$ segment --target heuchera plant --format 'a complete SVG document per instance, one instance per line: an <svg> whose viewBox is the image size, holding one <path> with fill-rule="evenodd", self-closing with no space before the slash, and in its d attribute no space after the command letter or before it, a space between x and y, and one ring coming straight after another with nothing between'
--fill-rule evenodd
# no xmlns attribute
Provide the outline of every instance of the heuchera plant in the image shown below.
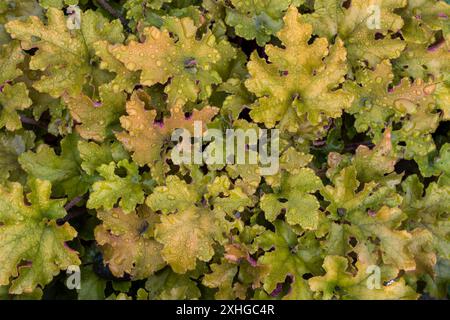
<svg viewBox="0 0 450 320"><path fill-rule="evenodd" d="M450 278L450 4L435 0L127 0L109 1L69 0L1 0L0 5L0 299L392 299L449 298ZM257 165L226 162L221 164L174 164L171 152L176 145L170 137L177 128L194 133L196 121L202 123L202 129L278 129L279 170L273 175L262 175ZM203 140L198 148L210 151L216 142Z"/></svg>

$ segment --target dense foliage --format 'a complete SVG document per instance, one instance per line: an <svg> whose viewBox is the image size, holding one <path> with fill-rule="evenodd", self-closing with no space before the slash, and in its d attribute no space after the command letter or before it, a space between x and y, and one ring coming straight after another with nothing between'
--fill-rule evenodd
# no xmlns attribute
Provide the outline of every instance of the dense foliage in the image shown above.
<svg viewBox="0 0 450 320"><path fill-rule="evenodd" d="M0 299L347 299L407 299L448 297L450 274L450 72L450 5L441 0L146 0L0 0ZM205 128L279 128L280 170L274 175L262 175L257 164L173 164L171 134L177 127L192 131L194 121L203 121ZM67 268L81 267L81 287L71 290L66 286ZM380 284L370 287L367 281L374 269L379 270ZM376 12L379 20L373 28L367 23ZM215 141L202 143L204 149L211 148Z"/></svg>

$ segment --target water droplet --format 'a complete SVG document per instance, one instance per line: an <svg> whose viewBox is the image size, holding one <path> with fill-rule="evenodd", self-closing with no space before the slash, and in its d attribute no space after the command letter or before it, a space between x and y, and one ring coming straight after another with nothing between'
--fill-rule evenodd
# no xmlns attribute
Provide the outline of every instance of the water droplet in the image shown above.
<svg viewBox="0 0 450 320"><path fill-rule="evenodd" d="M160 37L160 31L158 29L154 28L151 31L151 36L155 39L159 39Z"/></svg>
<svg viewBox="0 0 450 320"><path fill-rule="evenodd" d="M132 62L131 62L126 65L127 69L132 70L130 71L134 71L136 67L136 64Z"/></svg>
<svg viewBox="0 0 450 320"><path fill-rule="evenodd" d="M411 101L407 99L399 99L394 102L394 107L399 111L402 113L414 113L416 110L416 105Z"/></svg>

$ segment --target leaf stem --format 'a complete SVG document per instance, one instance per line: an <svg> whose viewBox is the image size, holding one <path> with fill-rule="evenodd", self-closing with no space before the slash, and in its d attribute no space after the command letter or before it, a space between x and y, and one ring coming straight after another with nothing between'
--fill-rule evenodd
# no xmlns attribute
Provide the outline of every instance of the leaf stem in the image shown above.
<svg viewBox="0 0 450 320"><path fill-rule="evenodd" d="M22 115L21 114L20 119L22 123L31 125L39 127L43 129L47 130L47 126L46 126L42 123L31 118Z"/></svg>
<svg viewBox="0 0 450 320"><path fill-rule="evenodd" d="M364 145L370 148L374 147L375 145L370 141L364 141L360 142L352 143L345 145L344 151L351 151L357 149L360 145Z"/></svg>
<svg viewBox="0 0 450 320"><path fill-rule="evenodd" d="M83 199L84 195L80 195L82 196L78 196L73 199L68 203L64 207L66 211L68 211L81 201Z"/></svg>
<svg viewBox="0 0 450 320"><path fill-rule="evenodd" d="M128 23L127 19L122 15L115 9L111 6L107 0L97 0L97 3L106 11L111 15L116 18L120 20L125 29L129 30Z"/></svg>

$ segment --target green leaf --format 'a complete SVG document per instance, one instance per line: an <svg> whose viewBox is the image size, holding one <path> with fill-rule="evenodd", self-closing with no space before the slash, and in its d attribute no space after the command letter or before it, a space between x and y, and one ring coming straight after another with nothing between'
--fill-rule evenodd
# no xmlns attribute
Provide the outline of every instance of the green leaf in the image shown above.
<svg viewBox="0 0 450 320"><path fill-rule="evenodd" d="M306 23L295 7L290 7L284 17L285 27L277 34L285 48L280 48L273 45L267 45L265 49L268 56L269 64L255 53L252 54L248 67L251 78L246 81L247 88L257 96L258 100L252 108L250 115L255 122L263 123L270 128L274 127L276 123L280 121L280 127L291 132L299 132L313 140L317 139L318 131L327 123L329 117L335 118L341 116L342 110L350 106L353 96L337 87L344 81L344 76L347 72L346 53L343 42L338 39L334 45L330 46L325 38L316 38L312 44L308 43L312 34L312 26ZM303 55L297 55L301 51ZM304 126L299 124L305 122Z"/></svg>
<svg viewBox="0 0 450 320"><path fill-rule="evenodd" d="M268 272L264 279L264 288L268 293L272 293L279 283L284 283L287 276L291 276L294 285L300 287L304 290L299 290L297 299L307 299L311 298L311 293L306 282L302 276L310 271L299 251L297 236L287 224L279 220L274 222L275 228L275 232L267 231L257 238L256 241L261 248L267 251L274 247L274 250L267 252L258 259L258 263L268 268Z"/></svg>
<svg viewBox="0 0 450 320"><path fill-rule="evenodd" d="M441 78L445 75L445 71L450 67L450 61L449 63L450 54L448 51L448 46L445 42L441 42L430 48L429 48L427 44L415 43L408 43L407 47L398 59L394 60L394 64L398 69L402 76L410 76L417 79L417 78L426 79L430 74L437 78Z"/></svg>
<svg viewBox="0 0 450 320"><path fill-rule="evenodd" d="M289 0L261 1L253 1L231 0L226 8L226 15L225 22L229 25L234 27L236 34L248 40L256 39L258 45L263 46L270 40L272 35L276 34L281 29L283 25L282 17L289 6L293 1ZM298 1L297 7L302 1Z"/></svg>
<svg viewBox="0 0 450 320"><path fill-rule="evenodd" d="M10 21L21 18L31 16L43 16L43 10L36 0L5 0L0 3L0 44L7 44L10 40L10 38L6 32L4 24Z"/></svg>
<svg viewBox="0 0 450 320"><path fill-rule="evenodd" d="M20 47L20 43L16 41L12 41L11 43L0 46L0 85L2 85L7 81L11 81L22 75L22 71L18 68L17 69L18 64L22 63L24 59L24 55Z"/></svg>
<svg viewBox="0 0 450 320"><path fill-rule="evenodd" d="M92 267L87 267L81 268L80 273L81 271L81 287L78 291L78 300L101 300L105 299L105 292L107 281L101 278L95 274Z"/></svg>
<svg viewBox="0 0 450 320"><path fill-rule="evenodd" d="M391 132L389 128L387 128L384 133L384 138L372 150L361 144L356 150L355 156L353 160L357 173L358 180L362 182L368 182L372 180L382 180L385 175L393 172L394 171L397 158L393 149L391 138Z"/></svg>
<svg viewBox="0 0 450 320"><path fill-rule="evenodd" d="M226 262L219 264L212 264L211 266L212 272L205 275L202 281L204 285L210 288L218 288L218 290L215 294L215 298L220 300L229 299L233 299L234 297L232 285L233 285L233 280L236 274L238 269L236 265L231 264Z"/></svg>
<svg viewBox="0 0 450 320"><path fill-rule="evenodd" d="M78 148L82 162L80 167L89 175L94 175L99 167L104 164L108 164L113 161L118 162L121 160L128 159L129 157L127 153L119 142L105 143L99 145L94 142L78 141Z"/></svg>
<svg viewBox="0 0 450 320"><path fill-rule="evenodd" d="M176 176L168 176L166 182L166 186L162 186L156 187L151 195L147 198L146 203L148 206L154 210L159 210L164 213L168 213L185 210L193 205L199 200L199 196L194 187L181 180Z"/></svg>
<svg viewBox="0 0 450 320"><path fill-rule="evenodd" d="M113 55L109 50L110 45L108 41L102 40L104 41L98 41L93 44L94 49L97 56L101 58L100 68L116 74L116 77L108 84L116 94L123 91L132 92L136 84L139 80L139 74L128 70L123 63L116 59Z"/></svg>
<svg viewBox="0 0 450 320"><path fill-rule="evenodd" d="M366 183L360 189L360 183L357 179L357 173L354 166L349 166L340 171L340 173L331 179L335 186L327 185L320 191L324 198L330 203L326 210L331 213L335 219L341 216L354 211L366 211L367 209L378 210L383 205L388 205L392 207L398 205L401 201L401 197L389 186L383 186L373 181Z"/></svg>
<svg viewBox="0 0 450 320"><path fill-rule="evenodd" d="M66 213L63 206L66 200L50 200L51 186L49 181L35 180L30 182L31 193L27 194L27 200L31 205L26 205L23 193L23 187L18 183L11 183L6 186L0 186L0 256L2 263L0 269L0 285L11 285L9 292L13 294L30 293L38 286L44 287L62 270L66 269L71 265L79 265L80 261L76 252L68 247L65 243L76 237L77 233L68 223L57 225L56 219L64 217Z"/></svg>
<svg viewBox="0 0 450 320"><path fill-rule="evenodd" d="M74 97L66 97L65 101L68 106L71 115L76 122L79 123L76 128L81 137L85 139L90 139L101 142L106 138L111 137L113 133L112 129L119 127L119 118L125 111L126 94L114 93L110 86L104 86L100 88L100 101L96 102L91 100L88 96L82 95Z"/></svg>
<svg viewBox="0 0 450 320"><path fill-rule="evenodd" d="M83 195L89 189L89 179L83 172L80 167L81 159L77 147L79 139L76 135L70 135L61 140L61 152L58 156L51 147L45 144L40 145L35 153L30 151L21 154L19 158L19 163L26 172L34 177L44 180L48 180L52 183L54 192L56 196L66 195L71 199L77 196Z"/></svg>
<svg viewBox="0 0 450 320"><path fill-rule="evenodd" d="M433 236L433 242L435 249L440 256L446 259L450 259L450 244L448 240L450 233L450 222L445 216L450 206L450 188L448 184L440 186L435 183L431 183L427 188L424 195L424 187L416 175L412 175L401 184L405 194L403 202L402 208L408 216L408 221L412 226L423 227L430 231Z"/></svg>
<svg viewBox="0 0 450 320"><path fill-rule="evenodd" d="M97 168L98 171L103 180L97 181L92 185L92 191L86 204L88 208L93 209L103 208L107 210L113 208L119 200L118 206L126 212L134 210L137 204L142 204L145 199L144 193L137 165L126 160L122 160L117 163L113 162L108 164L104 164ZM126 174L123 178L115 172L121 169L125 170Z"/></svg>
<svg viewBox="0 0 450 320"><path fill-rule="evenodd" d="M299 224L302 228L312 230L317 229L319 220L319 203L315 196L311 194L321 188L322 184L320 180L314 173L314 171L308 168L303 168L295 175L283 175L279 192L272 194L266 194L261 197L261 208L265 213L266 217L270 222L274 221L281 212L282 208L286 210L286 220L289 224L294 225Z"/></svg>
<svg viewBox="0 0 450 320"><path fill-rule="evenodd" d="M21 132L20 131L13 133L4 133L0 134L0 168L1 172L0 177L5 178L11 178L9 180L25 182L23 178L26 174L22 169L18 161L19 156L34 146L35 134L31 131L25 131Z"/></svg>
<svg viewBox="0 0 450 320"><path fill-rule="evenodd" d="M177 213L161 216L161 223L156 226L155 233L155 238L165 246L161 252L164 259L172 268L177 273L185 273L189 270L195 269L197 260L208 262L213 256L215 251L213 245L222 240L224 231L223 224L223 217L219 214L200 208L193 206Z"/></svg>
<svg viewBox="0 0 450 320"><path fill-rule="evenodd" d="M187 275L181 275L173 272L169 269L165 269L160 273L149 277L145 285L145 286L149 293L149 299L168 300L189 300L198 299L201 295L201 293L195 282Z"/></svg>
<svg viewBox="0 0 450 320"><path fill-rule="evenodd" d="M40 5L44 8L48 9L48 8L52 7L60 9L63 8L64 5L74 5L78 4L79 1L77 0L39 0Z"/></svg>
<svg viewBox="0 0 450 320"><path fill-rule="evenodd" d="M349 3L342 1L318 0L314 2L314 12L305 16L306 21L312 24L318 35L325 36L330 40L337 36L343 40L348 51L349 61L356 66L359 61L367 61L369 66L373 66L385 59L391 59L399 57L402 51L405 47L405 43L399 39L390 38L392 34L399 31L403 25L403 21L401 17L393 12L397 9L402 8L407 4L407 0L393 0L389 1L377 0L371 1L369 6L365 0L353 0ZM379 11L379 18L377 15L377 8ZM349 6L344 6L344 2ZM376 35L382 35L378 38Z"/></svg>
<svg viewBox="0 0 450 320"><path fill-rule="evenodd" d="M412 288L406 285L403 279L390 285L379 284L379 287L369 287L368 275L375 276L368 267L367 262L363 259L367 257L362 257L357 263L357 273L354 277L348 270L348 262L346 258L339 256L334 256L330 255L325 258L323 267L327 273L323 276L314 277L308 280L310 286L313 291L321 292L323 299L331 299L334 297L342 299L385 300L412 299L416 299L417 295Z"/></svg>
<svg viewBox="0 0 450 320"><path fill-rule="evenodd" d="M0 91L0 105L2 108L0 115L0 128L6 127L7 130L12 131L19 129L22 127L21 119L17 111L23 110L28 108L31 106L32 102L28 96L28 90L24 83L18 83L13 85L6 84Z"/></svg>
<svg viewBox="0 0 450 320"><path fill-rule="evenodd" d="M6 30L10 33L12 38L20 40L24 49L39 48L30 60L30 70L41 70L46 72L32 86L40 92L47 93L56 98L60 97L66 92L70 95L79 95L82 91L84 84L94 77L94 70L91 64L91 60L95 53L94 43L101 40L105 40L115 44L123 41L122 26L118 20L110 22L98 12L88 11L82 14L80 29L70 30L67 25L63 11L50 7L47 12L47 24L43 23L37 16L33 16L24 21L15 20L6 24Z"/></svg>

